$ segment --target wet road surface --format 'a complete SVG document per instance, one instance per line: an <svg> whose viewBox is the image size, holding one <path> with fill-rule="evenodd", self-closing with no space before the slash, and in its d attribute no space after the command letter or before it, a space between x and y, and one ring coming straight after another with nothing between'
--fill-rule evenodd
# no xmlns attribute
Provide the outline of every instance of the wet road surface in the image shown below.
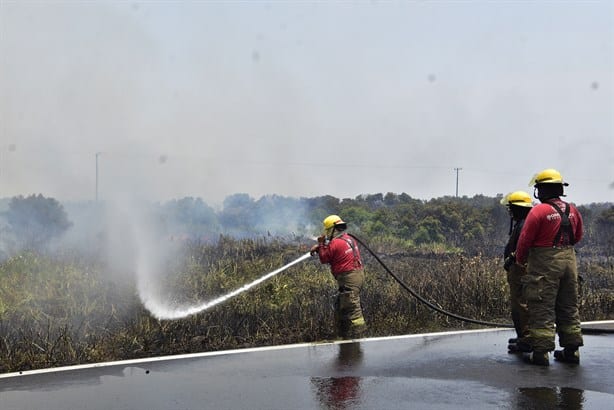
<svg viewBox="0 0 614 410"><path fill-rule="evenodd" d="M614 334L586 334L580 365L559 364L552 359L549 368L525 364L521 355L507 354L507 341L514 331L505 329L411 335L387 338L364 339L359 341L296 345L168 357L60 369L56 371L29 372L0 375L0 410L143 409L152 410L191 409L453 409L533 409L550 408L603 409L614 408Z"/></svg>

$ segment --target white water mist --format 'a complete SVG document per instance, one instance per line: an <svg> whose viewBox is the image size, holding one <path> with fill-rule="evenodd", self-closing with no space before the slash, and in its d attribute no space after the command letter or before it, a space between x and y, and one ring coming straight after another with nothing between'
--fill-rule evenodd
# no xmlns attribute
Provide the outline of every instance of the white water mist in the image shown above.
<svg viewBox="0 0 614 410"><path fill-rule="evenodd" d="M292 266L310 257L310 253L306 253L293 261L229 293L212 300L194 306L174 307L170 307L158 298L154 297L152 283L147 283L139 279L139 296L146 309L154 316L159 319L179 319L204 311L246 291L278 274Z"/></svg>
<svg viewBox="0 0 614 410"><path fill-rule="evenodd" d="M158 215L141 202L120 198L123 200L108 204L107 221L107 235L108 242L106 246L112 270L125 274L131 271L136 273L136 284L138 296L143 306L157 319L168 320L183 318L204 311L256 286L311 256L308 252L293 261L246 284L231 292L208 301L194 303L186 302L183 294L175 294L168 286L178 260L182 257L182 244L170 239Z"/></svg>

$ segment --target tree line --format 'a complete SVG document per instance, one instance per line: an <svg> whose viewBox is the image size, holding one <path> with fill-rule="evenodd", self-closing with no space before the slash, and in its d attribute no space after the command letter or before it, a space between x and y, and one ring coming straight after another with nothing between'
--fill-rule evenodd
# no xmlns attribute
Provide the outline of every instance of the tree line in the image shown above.
<svg viewBox="0 0 614 410"><path fill-rule="evenodd" d="M159 233L175 240L214 242L223 234L237 238L292 235L311 237L321 230L321 222L327 215L338 214L348 223L351 231L364 239L402 248L436 252L464 252L471 255L482 254L493 256L499 253L507 240L510 220L506 207L500 204L501 197L490 197L479 195L471 197L443 197L426 200L415 199L404 193L371 194L341 199L330 195L308 198L298 198L270 195L255 199L244 193L227 196L220 210L216 210L200 198L187 197L162 203L142 204L139 213L146 212L155 217L149 219ZM55 199L39 195L17 196L0 203L0 251L6 256L17 249L41 250L70 231L84 228L103 234L105 230L105 202L76 202L63 204ZM577 247L588 254L611 256L614 245L614 205L610 203L594 203L578 207L584 218L585 238Z"/></svg>

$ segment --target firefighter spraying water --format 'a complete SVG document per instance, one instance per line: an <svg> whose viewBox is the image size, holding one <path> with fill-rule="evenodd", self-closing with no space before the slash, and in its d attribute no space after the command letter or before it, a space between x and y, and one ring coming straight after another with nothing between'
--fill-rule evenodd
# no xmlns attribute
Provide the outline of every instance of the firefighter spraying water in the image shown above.
<svg viewBox="0 0 614 410"><path fill-rule="evenodd" d="M335 323L338 336L345 338L357 337L365 330L366 326L360 302L360 295L364 282L364 274L362 261L356 240L346 232L347 225L338 215L331 215L323 221L324 232L318 239L318 244L313 246L310 251L291 262L229 293L198 305L178 307L170 306L151 296L151 292L139 292L141 296L142 302L152 315L159 319L179 319L202 312L226 301L254 287L313 255L318 254L321 263L330 264L332 273L338 284L338 294L335 305Z"/></svg>
<svg viewBox="0 0 614 410"><path fill-rule="evenodd" d="M364 282L364 271L359 249L355 239L346 233L347 225L338 215L331 215L323 220L324 233L317 238L318 243L311 248L311 255L318 254L321 263L330 265L331 272L338 284L338 293L335 304L335 323L338 336L345 338L355 337L363 333L366 327L360 301L360 295Z"/></svg>

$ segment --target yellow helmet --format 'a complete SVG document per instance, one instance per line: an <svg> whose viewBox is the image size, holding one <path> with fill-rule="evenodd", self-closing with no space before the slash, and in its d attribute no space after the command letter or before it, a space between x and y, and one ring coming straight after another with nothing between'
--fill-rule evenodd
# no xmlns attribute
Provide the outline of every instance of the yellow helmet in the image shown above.
<svg viewBox="0 0 614 410"><path fill-rule="evenodd" d="M533 207L532 199L530 195L523 191L515 191L510 193L509 193L501 199L500 204L507 206L514 205L524 207Z"/></svg>
<svg viewBox="0 0 614 410"><path fill-rule="evenodd" d="M345 222L337 215L330 215L323 220L323 226L326 231L330 230L332 228L336 225L341 224L345 224Z"/></svg>
<svg viewBox="0 0 614 410"><path fill-rule="evenodd" d="M562 176L558 170L554 169L546 169L538 173L533 176L529 183L529 186L535 186L539 184L561 184L568 187L568 183L564 182Z"/></svg>

